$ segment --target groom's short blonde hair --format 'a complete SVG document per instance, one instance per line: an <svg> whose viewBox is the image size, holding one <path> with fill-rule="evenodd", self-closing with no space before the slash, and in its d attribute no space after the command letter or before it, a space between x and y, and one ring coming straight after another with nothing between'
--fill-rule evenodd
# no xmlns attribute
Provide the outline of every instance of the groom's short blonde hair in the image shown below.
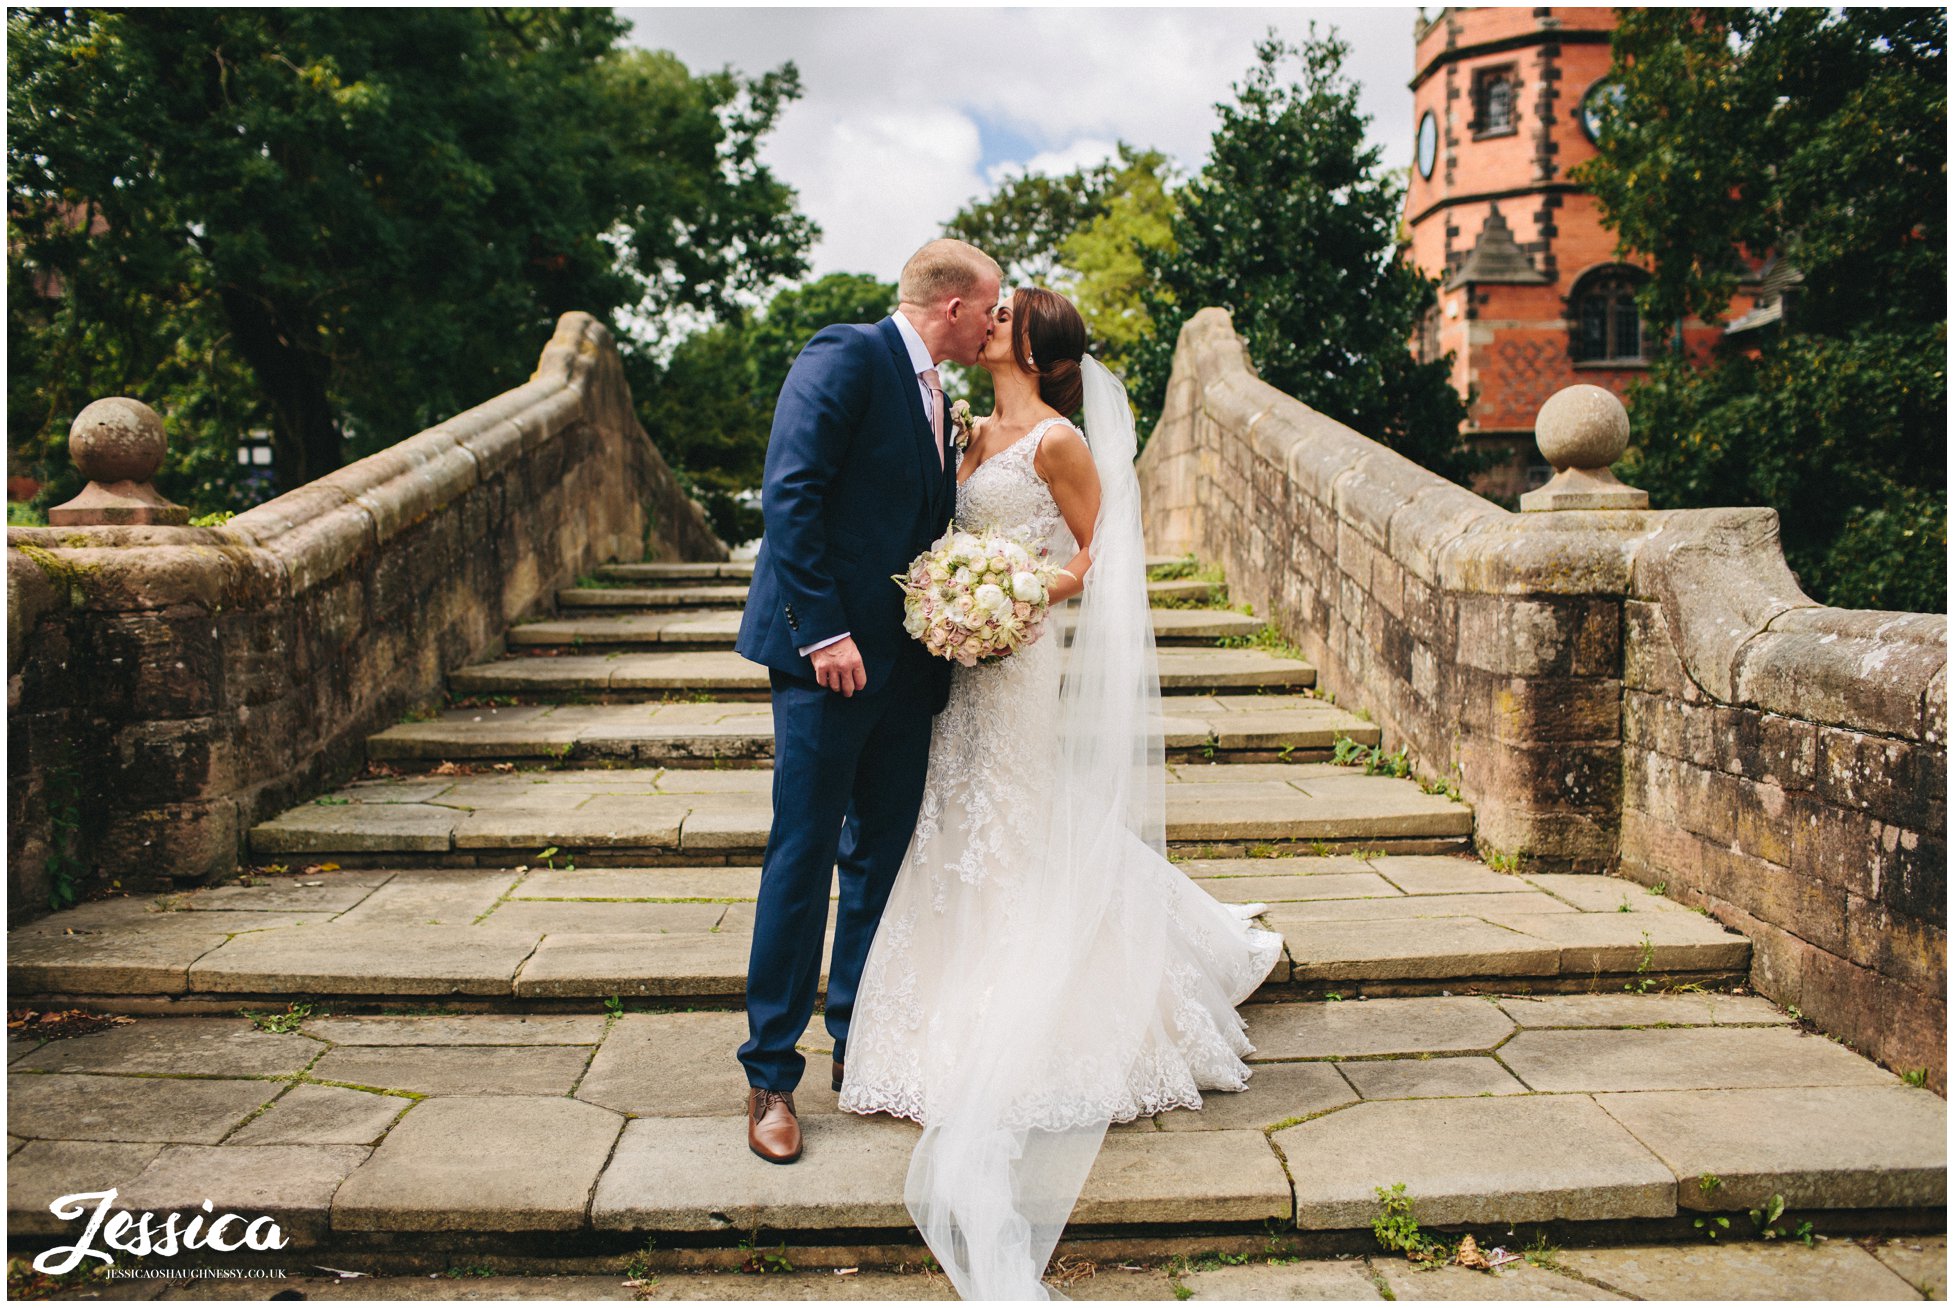
<svg viewBox="0 0 1954 1308"><path fill-rule="evenodd" d="M970 243L952 238L942 238L927 243L912 255L902 268L899 283L899 297L902 302L927 307L953 297L972 298L984 273L995 274L1001 281L1002 272L995 260Z"/></svg>

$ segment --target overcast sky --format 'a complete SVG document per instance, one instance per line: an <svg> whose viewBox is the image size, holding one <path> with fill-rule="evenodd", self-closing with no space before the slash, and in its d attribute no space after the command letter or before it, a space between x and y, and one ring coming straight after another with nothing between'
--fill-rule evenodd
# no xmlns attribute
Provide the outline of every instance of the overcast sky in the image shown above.
<svg viewBox="0 0 1954 1308"><path fill-rule="evenodd" d="M1216 120L1214 107L1254 62L1254 41L1271 26L1287 38L1302 37L1311 22L1335 27L1352 47L1346 70L1360 85L1373 136L1390 168L1410 163L1414 7L1322 8L909 8L905 9L727 8L624 8L635 44L673 51L695 72L724 67L755 75L792 59L800 71L805 95L784 114L763 155L824 230L813 254L814 272L863 271L893 281L904 259L970 199L988 194L997 178L1024 166L1057 174L1108 156L1117 140L1161 149L1190 171L1203 161Z"/></svg>

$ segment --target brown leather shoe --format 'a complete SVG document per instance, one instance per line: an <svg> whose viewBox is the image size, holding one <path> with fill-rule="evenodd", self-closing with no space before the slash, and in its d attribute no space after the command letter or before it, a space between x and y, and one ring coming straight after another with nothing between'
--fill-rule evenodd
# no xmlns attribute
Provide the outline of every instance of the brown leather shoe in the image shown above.
<svg viewBox="0 0 1954 1308"><path fill-rule="evenodd" d="M838 1093L842 1090L844 1077L844 1060L836 1056L832 1063L832 1089Z"/></svg>
<svg viewBox="0 0 1954 1308"><path fill-rule="evenodd" d="M748 1114L750 1150L770 1163L789 1164L798 1160L802 1152L802 1134L796 1115L792 1093L774 1092L750 1086Z"/></svg>

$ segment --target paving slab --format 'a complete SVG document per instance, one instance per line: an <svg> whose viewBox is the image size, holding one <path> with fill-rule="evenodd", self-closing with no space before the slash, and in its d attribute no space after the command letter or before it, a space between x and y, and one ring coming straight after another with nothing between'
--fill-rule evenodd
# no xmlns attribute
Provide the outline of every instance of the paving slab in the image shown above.
<svg viewBox="0 0 1954 1308"><path fill-rule="evenodd" d="M604 1039L609 1019L602 1015L558 1014L472 1014L463 1016L330 1016L308 1019L301 1028L308 1034L335 1045L386 1046L473 1046L596 1045Z"/></svg>
<svg viewBox="0 0 1954 1308"><path fill-rule="evenodd" d="M462 814L456 810L423 803L353 803L326 806L313 803L298 806L252 827L249 835L250 849L257 854L303 854L317 852L444 851L451 846L453 828Z"/></svg>
<svg viewBox="0 0 1954 1308"><path fill-rule="evenodd" d="M341 913L353 907L396 874L387 871L337 870L290 876L254 876L250 885L229 883L182 892L172 898L189 910L200 912L223 910L238 912L291 913ZM306 919L285 918L287 922Z"/></svg>
<svg viewBox="0 0 1954 1308"><path fill-rule="evenodd" d="M1559 951L1558 971L1566 975L1693 970L1746 970L1750 955L1750 941L1697 914L1590 912L1505 916L1503 925L1556 946Z"/></svg>
<svg viewBox="0 0 1954 1308"><path fill-rule="evenodd" d="M515 1095L474 1095L433 1098L417 1103L390 1132L368 1160L340 1185L330 1211L333 1229L349 1231L519 1231L576 1229L584 1224L589 1196L624 1124L618 1114L568 1098ZM496 1143L494 1150L480 1147L488 1139Z"/></svg>
<svg viewBox="0 0 1954 1308"><path fill-rule="evenodd" d="M1438 855L1434 856L1402 855L1380 857L1370 860L1373 869L1408 895L1506 894L1527 891L1530 887L1519 878L1496 872L1469 856Z"/></svg>
<svg viewBox="0 0 1954 1308"><path fill-rule="evenodd" d="M724 930L651 936L634 933L559 934L545 937L521 968L512 988L517 997L700 996L744 996L751 936ZM820 983L825 987L825 966Z"/></svg>
<svg viewBox="0 0 1954 1308"><path fill-rule="evenodd" d="M12 1134L33 1139L216 1144L285 1088L271 1080L11 1073L8 1078L7 1130Z"/></svg>
<svg viewBox="0 0 1954 1308"><path fill-rule="evenodd" d="M456 849L530 851L550 845L590 848L678 847L680 828L691 807L677 796L594 796L577 808L568 803L521 810L477 810L455 825Z"/></svg>
<svg viewBox="0 0 1954 1308"><path fill-rule="evenodd" d="M601 578L638 583L651 582L696 582L715 579L732 580L750 579L754 570L754 562L729 560L714 562L644 562L608 564L597 569L596 575Z"/></svg>
<svg viewBox="0 0 1954 1308"><path fill-rule="evenodd" d="M1071 1217L1077 1224L1141 1224L1284 1221L1291 1211L1290 1180L1260 1129L1192 1132L1108 1133Z"/></svg>
<svg viewBox="0 0 1954 1308"><path fill-rule="evenodd" d="M522 900L504 903L483 920L485 925L549 934L562 933L579 934L628 932L657 933L710 931L719 925L729 906L717 903L640 903L589 901Z"/></svg>
<svg viewBox="0 0 1954 1308"><path fill-rule="evenodd" d="M1282 934L1293 963L1293 980L1326 982L1387 980L1430 981L1457 978L1551 976L1558 972L1559 950L1538 938L1473 918L1439 917L1421 919L1398 930L1380 930L1378 923L1367 921L1326 922L1310 920L1289 910L1294 906L1276 905L1266 917L1272 929Z"/></svg>
<svg viewBox="0 0 1954 1308"><path fill-rule="evenodd" d="M519 967L536 949L541 933L480 926L426 925L391 926L362 923L301 928L236 937L199 961L191 970L191 989L202 992L276 994L442 994L507 995Z"/></svg>
<svg viewBox="0 0 1954 1308"><path fill-rule="evenodd" d="M1263 1262L1186 1273L1179 1278L1194 1301L1370 1301L1382 1299L1365 1259L1353 1257L1344 1260L1318 1259L1279 1264Z"/></svg>
<svg viewBox="0 0 1954 1308"><path fill-rule="evenodd" d="M1326 1112L1357 1102L1359 1097L1333 1063L1264 1063L1254 1065L1247 1089L1241 1092L1204 1091L1202 1109L1195 1111L1177 1109L1158 1114L1153 1121L1163 1131L1261 1130L1281 1123Z"/></svg>
<svg viewBox="0 0 1954 1308"><path fill-rule="evenodd" d="M556 597L559 608L568 610L620 608L627 609L708 608L743 607L748 593L747 585L719 585L586 587L559 590Z"/></svg>
<svg viewBox="0 0 1954 1308"><path fill-rule="evenodd" d="M1492 1273L1450 1266L1431 1268L1411 1265L1408 1261L1380 1256L1372 1260L1372 1266L1383 1276L1395 1299L1407 1301L1563 1301L1618 1300L1625 1296L1586 1283L1571 1276L1519 1262L1507 1265Z"/></svg>
<svg viewBox="0 0 1954 1308"><path fill-rule="evenodd" d="M1525 873L1523 879L1540 889L1556 896L1585 911L1596 912L1621 912L1625 902L1628 912L1688 912L1687 907L1662 895L1651 893L1648 888L1622 877L1603 875Z"/></svg>
<svg viewBox="0 0 1954 1308"><path fill-rule="evenodd" d="M1514 1032L1514 1022L1495 1005L1479 998L1419 997L1316 1003L1249 1004L1241 1010L1248 1023L1248 1036L1255 1047L1252 1061L1415 1054L1421 1052L1488 1052Z"/></svg>
<svg viewBox="0 0 1954 1308"><path fill-rule="evenodd" d="M1820 1036L1781 1026L1630 1030L1526 1030L1502 1046L1499 1058L1531 1089L1554 1092L1682 1090L1764 1087L1852 1086L1872 1087L1898 1085L1898 1078L1864 1058Z"/></svg>
<svg viewBox="0 0 1954 1308"><path fill-rule="evenodd" d="M568 1094L590 1058L590 1048L578 1046L352 1046L330 1050L309 1072L314 1080L432 1095L507 1094Z"/></svg>
<svg viewBox="0 0 1954 1308"><path fill-rule="evenodd" d="M1545 912L1575 913L1572 908L1540 892L1524 891L1501 894L1462 894L1408 895L1384 882L1391 893L1367 897L1298 900L1295 896L1285 897L1295 902L1281 910L1283 917L1300 922L1374 922L1378 931L1415 932L1422 928L1402 925L1386 926L1382 923L1404 923L1411 919L1444 918L1473 919L1485 925L1504 926L1503 917L1519 914L1535 916Z"/></svg>
<svg viewBox="0 0 1954 1308"><path fill-rule="evenodd" d="M756 900L761 872L757 867L675 867L639 869L608 868L531 872L511 894L511 900Z"/></svg>
<svg viewBox="0 0 1954 1308"><path fill-rule="evenodd" d="M1524 1094L1528 1090L1492 1057L1463 1056L1459 1057L1409 1058L1353 1062L1342 1065L1343 1073L1364 1099L1372 1100Z"/></svg>
<svg viewBox="0 0 1954 1308"><path fill-rule="evenodd" d="M126 928L67 933L57 929L17 929L8 933L7 965L9 985L14 994L78 993L93 994L180 994L187 988L188 968L200 958L223 945L229 937L223 930L178 928L146 923Z"/></svg>
<svg viewBox="0 0 1954 1308"><path fill-rule="evenodd" d="M366 924L385 925L435 924L468 925L492 908L520 879L515 872L471 869L413 869L396 872L387 883L371 892L356 906L334 918L336 925Z"/></svg>
<svg viewBox="0 0 1954 1308"><path fill-rule="evenodd" d="M1865 1242L1871 1254L1928 1299L1944 1301L1947 1297L1948 1265L1947 1237L1911 1234Z"/></svg>
<svg viewBox="0 0 1954 1308"><path fill-rule="evenodd" d="M1196 878L1198 884L1212 896L1226 903L1268 903L1401 897L1401 892L1381 877L1367 872L1308 876L1243 876L1220 878Z"/></svg>
<svg viewBox="0 0 1954 1308"><path fill-rule="evenodd" d="M1671 1171L1588 1097L1582 1096L1523 1095L1482 1098L1404 1100L1362 1103L1275 1133L1272 1137L1292 1164L1300 1229L1345 1229L1366 1227L1380 1210L1376 1187L1404 1183L1420 1223L1430 1226L1672 1216L1675 1211L1675 1181Z"/></svg>
<svg viewBox="0 0 1954 1308"><path fill-rule="evenodd" d="M618 1019L576 1090L578 1098L639 1117L739 1117L744 1114L748 1081L734 1053L749 1034L744 1011L658 1014L626 1014ZM796 1094L797 1111L802 1115L836 1111L835 1093L829 1088L827 1052L832 1048L817 1012L801 1042L809 1066Z"/></svg>
<svg viewBox="0 0 1954 1308"><path fill-rule="evenodd" d="M1775 1300L1890 1300L1916 1297L1912 1286L1872 1255L1850 1242L1832 1239L1810 1248L1798 1243L1737 1242L1703 1245L1576 1249L1556 1252L1556 1260L1574 1273L1633 1298L1656 1301Z"/></svg>
<svg viewBox="0 0 1954 1308"><path fill-rule="evenodd" d="M225 1138L225 1145L320 1144L375 1145L412 1102L409 1098L344 1087L301 1083L290 1088L258 1116Z"/></svg>
<svg viewBox="0 0 1954 1308"><path fill-rule="evenodd" d="M1595 1100L1667 1164L1679 1180L1679 1203L1686 1207L1722 1210L1749 1209L1782 1193L1789 1208L1925 1207L1946 1204L1946 1104L1930 1091L1902 1086L1730 1090L1599 1095ZM1697 1182L1707 1172L1723 1182L1707 1193Z"/></svg>
<svg viewBox="0 0 1954 1308"><path fill-rule="evenodd" d="M49 1206L64 1196L125 1189L165 1147L162 1143L135 1143L57 1139L29 1141L9 1157L7 1171L8 1207L7 1229L11 1236L66 1234L80 1235L86 1228L86 1218L66 1219L57 1217ZM95 1204L83 1201L86 1211L92 1212Z"/></svg>
<svg viewBox="0 0 1954 1308"><path fill-rule="evenodd" d="M301 1248L321 1242L327 1233L329 1205L341 1182L373 1152L367 1146L324 1144L268 1144L248 1146L178 1145L168 1145L120 1195L118 1205L136 1213L200 1215L207 1199L218 1213L236 1213L247 1220L261 1216L271 1216L292 1246Z"/></svg>
<svg viewBox="0 0 1954 1308"><path fill-rule="evenodd" d="M297 1073L321 1053L319 1044L300 1035L266 1032L236 1018L146 1018L79 1036L54 1041L12 1065L14 1070L143 1074L187 1074L244 1077L288 1076Z"/></svg>
<svg viewBox="0 0 1954 1308"><path fill-rule="evenodd" d="M1654 993L1583 994L1500 997L1499 1006L1523 1028L1746 1025L1789 1025L1792 1019L1767 1000L1757 996L1686 992Z"/></svg>
<svg viewBox="0 0 1954 1308"><path fill-rule="evenodd" d="M750 1230L757 1226L802 1232L838 1229L913 1230L903 1199L903 1186L918 1129L900 1119L859 1117L852 1114L818 1114L803 1120L804 1156L791 1168L770 1164L751 1153L740 1120L726 1117L639 1117L629 1122L610 1162L599 1179L591 1207L591 1223L599 1230L702 1232Z"/></svg>

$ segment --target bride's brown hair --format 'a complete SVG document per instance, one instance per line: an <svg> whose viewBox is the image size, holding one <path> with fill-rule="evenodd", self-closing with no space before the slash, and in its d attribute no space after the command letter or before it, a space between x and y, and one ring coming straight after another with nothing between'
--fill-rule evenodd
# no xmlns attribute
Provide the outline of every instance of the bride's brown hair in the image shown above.
<svg viewBox="0 0 1954 1308"><path fill-rule="evenodd" d="M1040 399L1065 416L1076 413L1082 401L1084 387L1079 365L1088 345L1084 320L1068 298L1044 288L1020 287L1014 293L1012 301L1012 353L1019 366L1038 377Z"/></svg>

